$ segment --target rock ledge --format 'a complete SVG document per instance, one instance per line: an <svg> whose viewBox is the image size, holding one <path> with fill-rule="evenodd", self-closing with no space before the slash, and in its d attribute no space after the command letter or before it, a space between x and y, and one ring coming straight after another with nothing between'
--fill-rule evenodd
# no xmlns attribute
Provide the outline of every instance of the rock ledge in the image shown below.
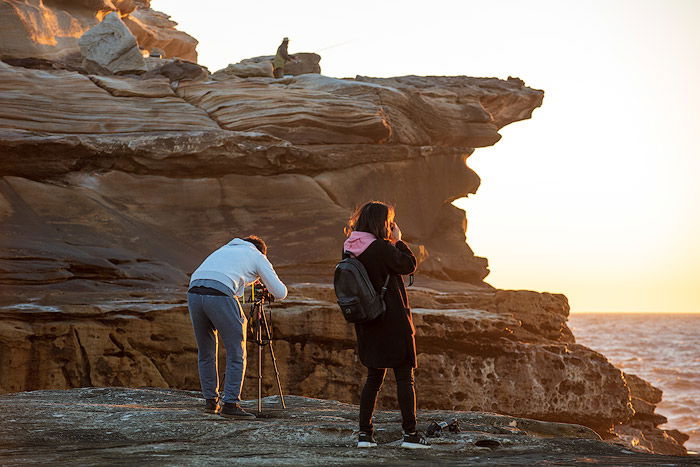
<svg viewBox="0 0 700 467"><path fill-rule="evenodd" d="M219 465L235 463L261 465L309 465L359 463L365 464L394 463L405 465L448 462L472 465L552 463L571 465L598 463L622 465L693 465L695 460L687 457L662 456L639 453L600 441L592 431L582 426L543 422L476 412L419 411L420 428L425 428L430 420L458 419L463 431L433 438L433 449L416 452L399 448L400 416L397 411L379 411L376 416L378 448L370 450L355 449L357 406L297 396L287 396L288 410L269 408L279 400L276 396L265 398L264 416L254 421L235 421L204 413L201 409L203 401L193 392L161 389L82 388L64 391L39 391L2 395L0 401L4 409L0 417L0 462L14 465L67 463L85 465L118 463L132 465L148 463L188 465ZM251 410L256 404L255 400L243 404Z"/></svg>

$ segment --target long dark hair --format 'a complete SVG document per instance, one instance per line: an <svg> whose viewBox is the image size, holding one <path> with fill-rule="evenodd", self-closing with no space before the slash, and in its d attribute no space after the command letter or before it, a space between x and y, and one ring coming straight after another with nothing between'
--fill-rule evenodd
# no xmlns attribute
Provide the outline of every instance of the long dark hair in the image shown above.
<svg viewBox="0 0 700 467"><path fill-rule="evenodd" d="M379 239L389 239L395 215L395 210L393 206L383 202L377 201L370 201L356 209L348 221L347 225L344 229L346 235L350 235L352 231L358 231L371 233Z"/></svg>

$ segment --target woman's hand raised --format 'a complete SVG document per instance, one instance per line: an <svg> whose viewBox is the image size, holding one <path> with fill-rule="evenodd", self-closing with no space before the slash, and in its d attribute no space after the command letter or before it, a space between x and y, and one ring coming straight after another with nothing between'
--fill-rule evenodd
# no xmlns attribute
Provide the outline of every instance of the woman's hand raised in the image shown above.
<svg viewBox="0 0 700 467"><path fill-rule="evenodd" d="M402 237L402 233L397 223L393 222L391 228L390 242L395 243L398 241L401 241Z"/></svg>

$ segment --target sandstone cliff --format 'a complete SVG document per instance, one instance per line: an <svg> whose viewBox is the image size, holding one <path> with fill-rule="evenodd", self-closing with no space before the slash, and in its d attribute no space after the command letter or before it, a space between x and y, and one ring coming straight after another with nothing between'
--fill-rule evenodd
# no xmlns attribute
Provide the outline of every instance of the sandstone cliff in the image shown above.
<svg viewBox="0 0 700 467"><path fill-rule="evenodd" d="M563 295L495 290L483 281L488 272L486 259L475 256L465 241L466 219L451 201L476 192L480 179L465 163L475 148L496 144L501 126L529 118L544 96L515 78L421 77L336 79L310 73L283 79L233 77L214 81L157 73L140 78L90 75L83 70L31 69L0 62L0 335L0 392L87 386L150 386L197 389L196 350L183 296L190 271L212 250L233 237L256 232L268 240L271 259L293 291L289 301L274 306L273 323L284 388L289 393L355 403L362 369L355 360L353 332L334 308L330 279L343 237L342 225L354 206L374 197L394 203L406 238L420 258L419 274L410 295L415 309L419 354L418 387L421 407L489 411L550 421L584 424L609 437L614 424L627 442L661 452L682 453L683 434L656 429L663 420L653 410L660 397L648 383L623 374L598 353L577 344L566 324L568 305ZM88 11L111 12L126 3L99 4ZM393 400L391 384L382 392L385 406ZM137 1L131 15L148 5ZM266 392L272 392L272 380L267 373ZM247 385L245 397L255 396Z"/></svg>
<svg viewBox="0 0 700 467"><path fill-rule="evenodd" d="M475 257L464 242L464 212L452 206L451 201L476 191L480 178L464 164L472 149L498 141L497 127L515 118L524 118L541 103L543 92L495 79L439 78L403 78L404 84L396 87L355 80L342 80L311 74L284 80L260 79L181 83L175 92L166 81L90 76L68 71L35 70L0 64L2 157L4 223L19 233L3 239L18 252L2 272L17 283L73 280L96 268L117 282L143 280L149 284L158 279L181 284L203 255L236 232L255 231L270 238L272 259L283 267L298 272L310 266L329 274L342 238L341 226L352 207L372 197L395 202L408 240L422 253L422 274L480 284L487 272L485 259ZM37 219L45 228L28 228L27 221L10 215L18 210ZM70 222L58 230L51 226L55 217L83 218L81 226ZM78 214L61 210L69 197ZM29 211L17 208L17 202L33 206Z"/></svg>

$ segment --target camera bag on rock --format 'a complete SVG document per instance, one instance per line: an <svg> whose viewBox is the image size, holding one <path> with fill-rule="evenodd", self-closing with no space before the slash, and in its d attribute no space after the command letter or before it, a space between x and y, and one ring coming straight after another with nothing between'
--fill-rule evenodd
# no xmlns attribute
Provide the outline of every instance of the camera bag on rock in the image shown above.
<svg viewBox="0 0 700 467"><path fill-rule="evenodd" d="M346 320L351 323L363 323L374 320L383 314L386 308L384 299L390 275L385 281L379 295L370 281L366 270L362 263L346 251L343 258L336 266L334 276L334 286L338 304Z"/></svg>

